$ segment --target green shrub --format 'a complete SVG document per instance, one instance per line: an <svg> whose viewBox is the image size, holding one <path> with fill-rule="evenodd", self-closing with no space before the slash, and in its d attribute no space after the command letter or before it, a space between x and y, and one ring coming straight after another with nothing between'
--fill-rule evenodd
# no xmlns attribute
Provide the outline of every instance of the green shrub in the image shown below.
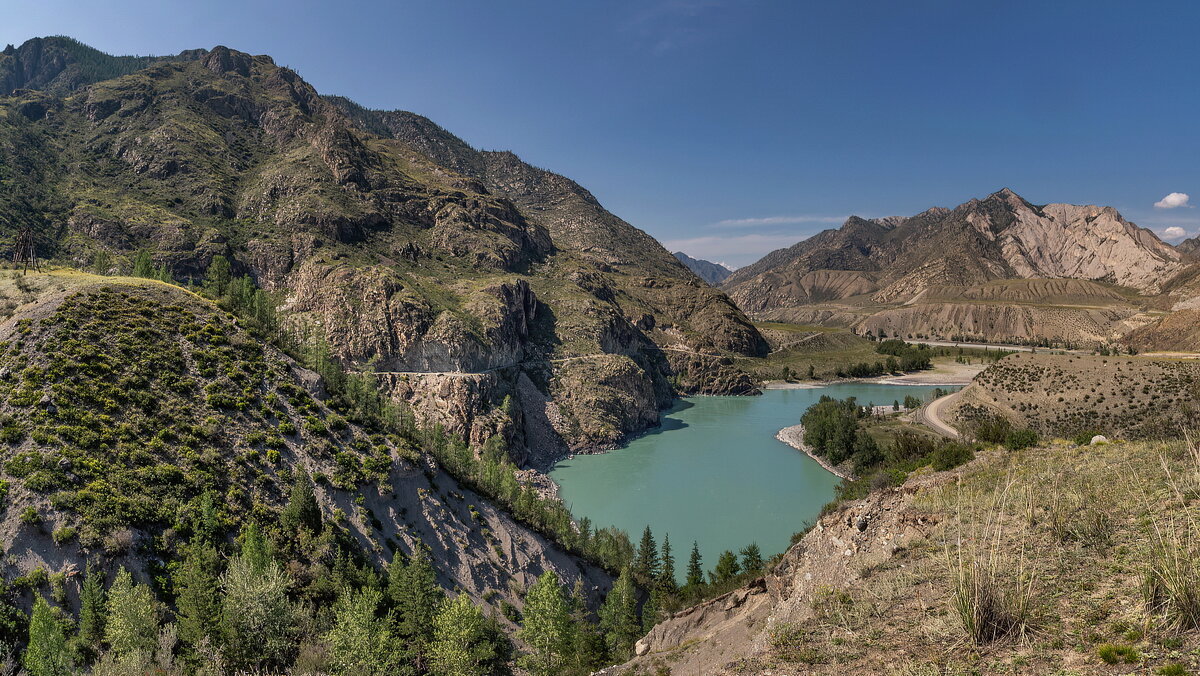
<svg viewBox="0 0 1200 676"><path fill-rule="evenodd" d="M326 422L329 428L334 431L342 431L348 428L347 420L339 414L332 414L327 417Z"/></svg>
<svg viewBox="0 0 1200 676"><path fill-rule="evenodd" d="M1032 429L1025 428L1012 430L1007 434L1004 440L1004 445L1010 450L1018 450L1031 447L1039 443L1039 435Z"/></svg>
<svg viewBox="0 0 1200 676"><path fill-rule="evenodd" d="M52 536L56 544L61 545L74 539L76 535L76 532L74 528L69 526L65 526L55 530Z"/></svg>
<svg viewBox="0 0 1200 676"><path fill-rule="evenodd" d="M988 443L1003 443L1012 431L1012 423L1006 418L997 414L988 414L977 417L971 425L973 435L977 440Z"/></svg>
<svg viewBox="0 0 1200 676"><path fill-rule="evenodd" d="M949 441L941 444L933 453L930 458L932 467L935 471L946 471L967 463L975 458L974 448L965 444Z"/></svg>
<svg viewBox="0 0 1200 676"><path fill-rule="evenodd" d="M305 431L313 435L322 435L326 434L327 430L325 423L319 418L313 415L305 416L304 423L304 427Z"/></svg>
<svg viewBox="0 0 1200 676"><path fill-rule="evenodd" d="M294 424L289 421L284 421L279 424L277 429L280 434L291 436L296 434L296 428Z"/></svg>
<svg viewBox="0 0 1200 676"><path fill-rule="evenodd" d="M30 525L36 525L41 521L41 517L37 509L32 506L27 506L22 512L20 516L20 520L23 524Z"/></svg>
<svg viewBox="0 0 1200 676"><path fill-rule="evenodd" d="M1167 664L1156 669L1154 673L1158 676L1188 676L1190 672L1180 663Z"/></svg>
<svg viewBox="0 0 1200 676"><path fill-rule="evenodd" d="M1105 643L1098 646L1097 653L1101 660L1108 664L1118 664L1122 663L1133 664L1141 661L1141 654L1132 646L1117 645Z"/></svg>
<svg viewBox="0 0 1200 676"><path fill-rule="evenodd" d="M6 443L12 445L20 443L25 438L25 430L19 423L13 422L9 422L0 429L0 442Z"/></svg>
<svg viewBox="0 0 1200 676"><path fill-rule="evenodd" d="M1078 446L1085 446L1090 444L1092 438L1097 435L1103 435L1102 431L1094 429L1079 432L1072 437L1073 443Z"/></svg>

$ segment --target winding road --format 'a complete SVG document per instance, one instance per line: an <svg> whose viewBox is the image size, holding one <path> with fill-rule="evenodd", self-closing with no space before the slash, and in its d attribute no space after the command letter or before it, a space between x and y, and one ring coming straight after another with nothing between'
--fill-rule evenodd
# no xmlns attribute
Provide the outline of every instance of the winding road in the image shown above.
<svg viewBox="0 0 1200 676"><path fill-rule="evenodd" d="M960 436L958 432L941 418L941 414L945 406L961 394L962 390L955 392L934 400L916 411L914 415L914 421L924 425L940 435L950 438L956 438Z"/></svg>
<svg viewBox="0 0 1200 676"><path fill-rule="evenodd" d="M623 353L595 353L591 354L569 357L545 359L531 359L511 364L501 365L478 371L373 371L367 372L361 371L355 373L381 376L429 376L472 377L506 369L515 368L525 364L540 363L551 364L620 356L630 356ZM727 355L706 353L683 348L654 346L642 346L641 349L684 353L692 355L720 359Z"/></svg>

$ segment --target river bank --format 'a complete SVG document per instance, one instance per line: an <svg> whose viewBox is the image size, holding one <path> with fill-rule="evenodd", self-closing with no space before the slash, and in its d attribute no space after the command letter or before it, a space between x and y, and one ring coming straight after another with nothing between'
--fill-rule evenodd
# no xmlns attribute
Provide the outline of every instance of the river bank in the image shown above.
<svg viewBox="0 0 1200 676"><path fill-rule="evenodd" d="M820 388L838 384L859 383L939 387L964 386L970 383L987 366L982 364L966 364L948 360L940 363L936 362L931 369L898 375L877 376L868 378L844 378L826 381L806 382L767 381L761 385L762 389L772 390L781 389L805 389Z"/></svg>
<svg viewBox="0 0 1200 676"><path fill-rule="evenodd" d="M822 468L846 481L852 481L856 478L851 474L835 467L825 459L815 454L809 446L803 442L804 430L802 425L797 424L781 429L776 433L775 438L784 443L804 453L818 463Z"/></svg>

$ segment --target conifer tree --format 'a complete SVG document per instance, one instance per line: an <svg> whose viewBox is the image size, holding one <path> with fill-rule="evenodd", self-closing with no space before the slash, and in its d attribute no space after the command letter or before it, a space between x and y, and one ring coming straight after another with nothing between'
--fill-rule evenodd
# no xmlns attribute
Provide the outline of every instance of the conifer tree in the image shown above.
<svg viewBox="0 0 1200 676"><path fill-rule="evenodd" d="M752 543L741 550L741 570L748 573L757 573L762 569L764 564L759 547L756 543Z"/></svg>
<svg viewBox="0 0 1200 676"><path fill-rule="evenodd" d="M134 258L132 270L132 276L144 278L152 278L156 276L156 272L152 258L149 252L143 249L138 251Z"/></svg>
<svg viewBox="0 0 1200 676"><path fill-rule="evenodd" d="M740 571L740 569L736 555L730 550L725 550L720 554L717 565L714 571L710 573L711 581L715 584L721 584L735 577Z"/></svg>
<svg viewBox="0 0 1200 676"><path fill-rule="evenodd" d="M227 258L221 255L215 255L210 263L205 275L204 288L209 295L218 300L224 297L231 279L231 266Z"/></svg>
<svg viewBox="0 0 1200 676"><path fill-rule="evenodd" d="M677 590L675 563L669 538L669 533L664 538L661 550L660 565L660 569L657 581L657 587L667 593L673 595Z"/></svg>
<svg viewBox="0 0 1200 676"><path fill-rule="evenodd" d="M686 584L687 588L694 590L694 589L704 584L704 573L701 555L698 548L698 543L694 541L689 560L687 569Z"/></svg>
<svg viewBox="0 0 1200 676"><path fill-rule="evenodd" d="M604 635L600 632L596 624L590 621L583 581L577 578L570 599L570 609L572 626L571 671L578 673L589 674L606 664L606 648Z"/></svg>
<svg viewBox="0 0 1200 676"><path fill-rule="evenodd" d="M634 575L639 582L648 586L656 580L659 573L659 557L657 547L650 526L645 527L634 563Z"/></svg>
<svg viewBox="0 0 1200 676"><path fill-rule="evenodd" d="M105 628L105 638L112 652L119 658L152 655L157 644L159 624L158 615L158 605L149 586L135 584L128 570L121 568L108 592Z"/></svg>
<svg viewBox="0 0 1200 676"><path fill-rule="evenodd" d="M218 580L220 561L217 551L213 546L196 540L186 548L182 564L173 573L172 582L176 598L176 619L178 636L188 646L195 650L207 638L211 645L219 639L221 631L221 600Z"/></svg>
<svg viewBox="0 0 1200 676"><path fill-rule="evenodd" d="M334 625L324 636L329 645L331 664L335 673L357 676L389 676L398 672L401 657L399 642L392 632L392 617L376 618L376 612L383 598L382 592L369 588L356 592L345 589L336 602Z"/></svg>
<svg viewBox="0 0 1200 676"><path fill-rule="evenodd" d="M314 533L320 533L322 526L321 512L316 499L312 482L308 475L302 470L297 470L293 480L288 502L281 516L282 525L286 532L293 533L300 527L304 527Z"/></svg>
<svg viewBox="0 0 1200 676"><path fill-rule="evenodd" d="M569 609L557 576L553 571L545 571L529 589L526 598L521 628L517 636L530 647L530 653L521 659L521 665L536 676L554 676L560 674L569 661L571 647L571 623Z"/></svg>
<svg viewBox="0 0 1200 676"><path fill-rule="evenodd" d="M600 623L605 635L607 645L612 656L622 660L629 655L634 643L640 636L641 624L637 612L637 596L631 573L627 567L622 572L608 594L600 611Z"/></svg>
<svg viewBox="0 0 1200 676"><path fill-rule="evenodd" d="M253 572L262 573L273 560L273 554L257 523L252 522L244 528L242 535L241 558L248 564Z"/></svg>
<svg viewBox="0 0 1200 676"><path fill-rule="evenodd" d="M492 660L495 651L486 634L484 619L480 611L464 593L445 601L434 621L434 637L431 647L431 672L437 676L484 676L487 672L486 664Z"/></svg>
<svg viewBox="0 0 1200 676"><path fill-rule="evenodd" d="M417 546L407 564L400 564L397 555L389 572L388 594L396 611L398 635L404 640L411 660L419 669L424 667L428 659L429 646L433 638L435 623L444 594L437 583L436 573L433 568L428 553L423 546Z"/></svg>
<svg viewBox="0 0 1200 676"><path fill-rule="evenodd" d="M67 676L73 672L71 656L62 624L55 612L42 596L38 595L35 599L29 624L28 643L21 662L29 676Z"/></svg>
<svg viewBox="0 0 1200 676"><path fill-rule="evenodd" d="M87 567L80 595L80 610L78 636L79 642L90 654L98 649L104 637L105 629L106 605L106 593L103 583L103 573L94 569L90 562Z"/></svg>
<svg viewBox="0 0 1200 676"><path fill-rule="evenodd" d="M657 587L651 591L648 599L642 609L642 634L646 634L658 623L661 607L661 593Z"/></svg>

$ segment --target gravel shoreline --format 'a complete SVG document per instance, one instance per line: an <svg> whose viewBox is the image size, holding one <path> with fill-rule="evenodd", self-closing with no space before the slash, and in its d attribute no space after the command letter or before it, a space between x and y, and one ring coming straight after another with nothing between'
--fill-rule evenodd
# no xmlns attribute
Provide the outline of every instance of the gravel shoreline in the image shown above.
<svg viewBox="0 0 1200 676"><path fill-rule="evenodd" d="M833 466L825 459L814 454L811 449L803 441L804 430L802 425L794 425L781 429L776 433L775 438L784 443L808 455L826 470L844 480L851 481L855 479L852 475Z"/></svg>

